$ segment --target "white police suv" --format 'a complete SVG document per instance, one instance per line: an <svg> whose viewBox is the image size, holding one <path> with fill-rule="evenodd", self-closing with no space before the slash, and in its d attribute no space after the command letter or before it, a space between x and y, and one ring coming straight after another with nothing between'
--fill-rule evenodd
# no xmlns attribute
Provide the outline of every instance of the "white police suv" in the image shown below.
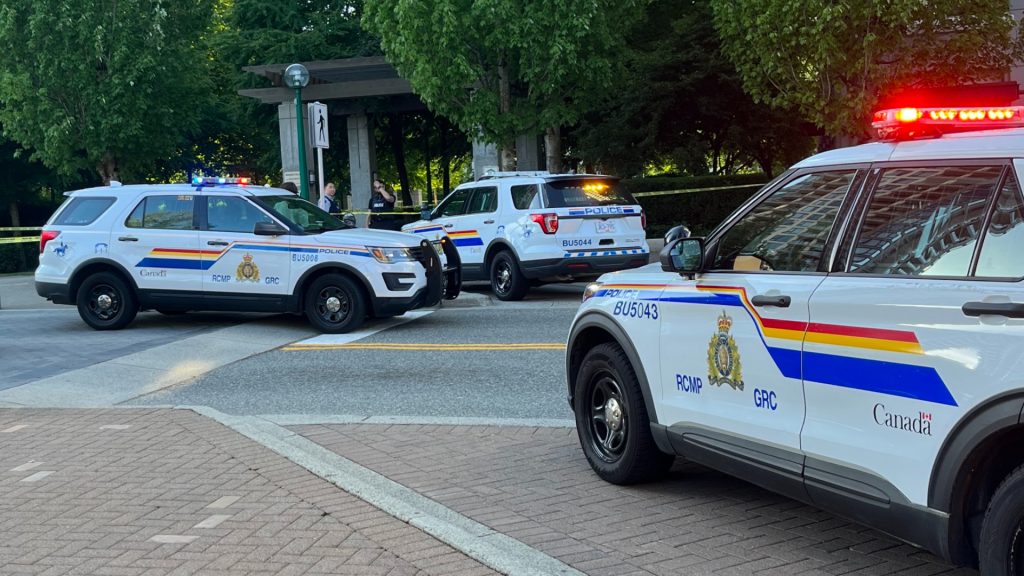
<svg viewBox="0 0 1024 576"><path fill-rule="evenodd" d="M478 181L461 185L440 202L429 219L406 225L402 229L436 241L447 235L458 249L464 280L490 280L495 295L502 300L518 300L523 298L531 285L551 281L592 279L605 272L639 267L648 263L649 249L645 235L645 215L631 195L619 189L618 180L609 176L587 175L553 175L546 172L495 173Z"/></svg>
<svg viewBox="0 0 1024 576"><path fill-rule="evenodd" d="M661 254L662 267L605 275L588 287L570 333L567 352L568 393L583 450L597 475L616 484L655 478L678 455L864 523L958 563L979 564L983 574L1024 574L1024 196L1024 108L886 109L875 116L884 141L822 153L800 162L762 189L706 238L681 238L669 243Z"/></svg>
<svg viewBox="0 0 1024 576"><path fill-rule="evenodd" d="M83 321L98 330L126 327L140 310L153 309L170 315L195 310L249 311L302 313L322 332L345 332L358 328L368 316L391 316L457 296L458 282L449 282L448 294L444 295L442 261L428 242L409 233L357 229L284 190L246 186L246 179L203 178L190 184L105 186L72 192L43 228L40 244L40 263L35 273L36 293L56 303L76 304ZM445 242L440 248L449 250L458 261L455 249Z"/></svg>

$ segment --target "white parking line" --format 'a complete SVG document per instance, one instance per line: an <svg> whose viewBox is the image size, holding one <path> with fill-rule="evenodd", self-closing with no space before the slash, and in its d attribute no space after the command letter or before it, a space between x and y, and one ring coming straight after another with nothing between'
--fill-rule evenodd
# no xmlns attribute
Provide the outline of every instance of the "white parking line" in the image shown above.
<svg viewBox="0 0 1024 576"><path fill-rule="evenodd" d="M159 543L172 544L186 544L198 539L198 536L174 535L156 535L150 538L151 541Z"/></svg>
<svg viewBox="0 0 1024 576"><path fill-rule="evenodd" d="M223 515L213 515L206 519L195 525L194 528L199 529L212 529L232 517L228 514Z"/></svg>
<svg viewBox="0 0 1024 576"><path fill-rule="evenodd" d="M15 425L8 428L4 430L0 431L0 433L12 433L28 427L30 425L24 424Z"/></svg>
<svg viewBox="0 0 1024 576"><path fill-rule="evenodd" d="M54 471L40 471L20 480L22 482L36 482L56 472Z"/></svg>
<svg viewBox="0 0 1024 576"><path fill-rule="evenodd" d="M206 506L206 508L211 509L223 509L229 507L241 498L238 496L223 496L212 503Z"/></svg>
<svg viewBox="0 0 1024 576"><path fill-rule="evenodd" d="M365 329L344 334L323 334L307 339L292 343L292 345L339 345L351 343L388 329L426 316L434 312L434 310L409 311L403 315L374 323Z"/></svg>
<svg viewBox="0 0 1024 576"><path fill-rule="evenodd" d="M22 472L30 470L39 466L44 463L42 462L31 461L11 469L10 472Z"/></svg>
<svg viewBox="0 0 1024 576"><path fill-rule="evenodd" d="M102 430L123 430L127 429L131 427L131 425L103 425L99 427Z"/></svg>

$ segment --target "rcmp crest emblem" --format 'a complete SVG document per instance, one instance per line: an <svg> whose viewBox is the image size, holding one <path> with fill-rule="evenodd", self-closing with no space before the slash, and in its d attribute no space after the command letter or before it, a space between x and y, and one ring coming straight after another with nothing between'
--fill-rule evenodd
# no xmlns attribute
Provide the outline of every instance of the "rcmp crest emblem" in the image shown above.
<svg viewBox="0 0 1024 576"><path fill-rule="evenodd" d="M246 253L243 257L241 262L236 269L236 280L240 282L244 281L259 282L260 278L259 273L259 268L255 263L251 254Z"/></svg>
<svg viewBox="0 0 1024 576"><path fill-rule="evenodd" d="M737 346L730 332L733 320L723 311L717 320L717 332L711 338L708 349L708 360L709 383L716 386L728 385L734 389L743 390L742 369Z"/></svg>

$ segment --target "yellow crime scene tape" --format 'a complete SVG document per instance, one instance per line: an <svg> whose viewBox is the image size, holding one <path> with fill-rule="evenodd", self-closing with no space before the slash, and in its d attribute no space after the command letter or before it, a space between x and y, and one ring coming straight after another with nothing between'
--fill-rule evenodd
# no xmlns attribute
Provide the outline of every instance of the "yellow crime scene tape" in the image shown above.
<svg viewBox="0 0 1024 576"><path fill-rule="evenodd" d="M41 238L38 235L33 237L24 237L4 238L0 238L0 245L7 244L32 243L39 242Z"/></svg>
<svg viewBox="0 0 1024 576"><path fill-rule="evenodd" d="M0 232L23 232L40 231L43 229L40 227L0 227Z"/></svg>
<svg viewBox="0 0 1024 576"><path fill-rule="evenodd" d="M753 184L697 188L662 191L633 193L633 197L649 197L699 192L725 190L740 188L764 187L765 183Z"/></svg>

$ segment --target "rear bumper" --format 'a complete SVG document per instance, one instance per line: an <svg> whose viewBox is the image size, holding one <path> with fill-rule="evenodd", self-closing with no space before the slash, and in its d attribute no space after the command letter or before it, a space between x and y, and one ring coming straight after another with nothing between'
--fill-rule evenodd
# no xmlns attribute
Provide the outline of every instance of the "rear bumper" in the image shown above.
<svg viewBox="0 0 1024 576"><path fill-rule="evenodd" d="M71 304L69 285L58 283L41 282L37 281L35 283L36 291L38 295L56 304Z"/></svg>
<svg viewBox="0 0 1024 576"><path fill-rule="evenodd" d="M524 276L530 279L534 279L557 276L596 277L604 273L641 267L649 263L649 252L638 252L634 254L623 254L608 256L591 256L525 261L519 262L519 266Z"/></svg>

